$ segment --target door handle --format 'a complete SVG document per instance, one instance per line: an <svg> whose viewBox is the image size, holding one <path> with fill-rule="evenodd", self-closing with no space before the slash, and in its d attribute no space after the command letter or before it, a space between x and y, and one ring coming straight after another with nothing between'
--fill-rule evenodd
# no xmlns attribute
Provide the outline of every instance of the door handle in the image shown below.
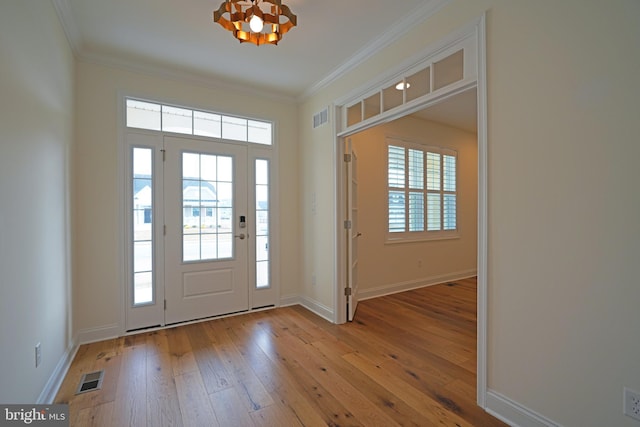
<svg viewBox="0 0 640 427"><path fill-rule="evenodd" d="M240 235L234 235L234 237L241 239L239 240L244 240L245 238L245 234L243 233L238 234Z"/></svg>

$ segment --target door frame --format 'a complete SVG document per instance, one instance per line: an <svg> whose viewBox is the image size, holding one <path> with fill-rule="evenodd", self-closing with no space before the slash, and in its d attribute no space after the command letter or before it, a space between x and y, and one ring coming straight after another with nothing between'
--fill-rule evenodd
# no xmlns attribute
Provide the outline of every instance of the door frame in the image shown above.
<svg viewBox="0 0 640 427"><path fill-rule="evenodd" d="M255 272L254 258L250 249L248 257L249 291L249 312L281 306L280 287L280 208L278 169L279 171L279 151L277 122L273 122L272 144L268 145L185 134L126 127L126 99L130 98L148 101L154 103L227 115L219 110L202 108L190 103L181 104L159 97L154 97L129 91L117 90L117 121L118 135L117 156L118 160L117 195L117 242L120 249L117 263L119 284L118 289L119 312L118 321L88 335L87 342L108 337L132 335L140 330L127 330L127 316L129 311L130 283L129 275L131 258L129 222L128 209L130 205L127 201L131 194L128 177L131 167L129 150L133 146L127 142L127 134L132 133L159 138L158 150L162 148L161 144L164 136L207 140L247 146L248 184L247 195L249 202L248 209L253 207L251 200L255 200L255 160L269 160L269 236L270 286L262 289L255 287L255 279L251 279ZM250 224L255 224L256 213L250 209L247 215ZM140 329L147 330L162 329L173 326L164 324L164 316L160 326ZM197 319L180 324L197 323L208 319ZM250 120L270 120L257 117L243 116ZM164 283L162 283L162 295L164 298ZM236 117L243 117L236 114L227 114Z"/></svg>
<svg viewBox="0 0 640 427"><path fill-rule="evenodd" d="M346 139L354 134L373 127L405 116L435 104L464 91L475 87L477 91L478 124L477 129L478 169L478 214L477 269L477 380L476 393L477 405L486 409L488 360L487 353L487 326L488 240L488 161L487 100L486 61L486 19L484 14L468 25L436 42L428 51L437 51L453 44L463 35L471 35L476 38L477 59L477 73L475 81L462 85L452 84L452 89L437 97L431 98L424 102L407 104L396 107L393 113L374 117L348 131L342 129L342 113L347 104L344 99L334 101L332 108L334 120L334 168L335 184L334 193L335 213L335 235L334 308L334 322L339 324L347 322L347 298L345 294L347 271L346 253L347 249L344 226L346 203L346 173L343 166L343 153L345 153ZM376 87L379 83L375 81L364 85L369 88Z"/></svg>

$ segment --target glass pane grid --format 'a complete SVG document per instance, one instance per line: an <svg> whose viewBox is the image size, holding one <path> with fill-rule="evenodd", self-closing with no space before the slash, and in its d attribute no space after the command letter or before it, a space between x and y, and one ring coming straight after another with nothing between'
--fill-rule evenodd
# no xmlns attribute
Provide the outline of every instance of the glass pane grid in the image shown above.
<svg viewBox="0 0 640 427"><path fill-rule="evenodd" d="M443 155L443 190L447 191L456 192L456 157L449 155Z"/></svg>
<svg viewBox="0 0 640 427"><path fill-rule="evenodd" d="M421 191L420 193L413 192L409 194L409 231L424 231L424 220L425 216L424 199L424 195Z"/></svg>
<svg viewBox="0 0 640 427"><path fill-rule="evenodd" d="M408 169L409 179L409 188L414 189L424 189L424 152L420 150L409 149Z"/></svg>
<svg viewBox="0 0 640 427"><path fill-rule="evenodd" d="M427 190L441 190L441 158L440 154L431 152L427 152Z"/></svg>
<svg viewBox="0 0 640 427"><path fill-rule="evenodd" d="M401 188L405 187L405 150L403 147L391 146L388 147L388 184L390 187Z"/></svg>
<svg viewBox="0 0 640 427"><path fill-rule="evenodd" d="M187 134L217 138L222 138L265 145L273 145L273 126L271 122L260 121L200 111L133 99L126 98L126 127Z"/></svg>
<svg viewBox="0 0 640 427"><path fill-rule="evenodd" d="M195 153L183 153L182 158L183 230L183 262L232 258L233 254L232 221L233 205L233 161L232 157Z"/></svg>
<svg viewBox="0 0 640 427"><path fill-rule="evenodd" d="M441 230L441 198L440 194L429 193L427 196L427 231L437 231Z"/></svg>
<svg viewBox="0 0 640 427"><path fill-rule="evenodd" d="M193 134L193 112L192 110L162 105L162 131L186 134Z"/></svg>
<svg viewBox="0 0 640 427"><path fill-rule="evenodd" d="M256 198L255 202L256 226L256 243L255 247L256 255L256 288L266 288L270 286L269 266L270 258L269 213L269 161L265 159L255 159L255 190Z"/></svg>
<svg viewBox="0 0 640 427"><path fill-rule="evenodd" d="M153 201L153 150L149 148L142 148L134 147L132 153L133 184L132 193L132 220L133 240L132 244L133 250L132 262L133 268L133 305L145 304L153 302L153 232L152 223Z"/></svg>
<svg viewBox="0 0 640 427"><path fill-rule="evenodd" d="M405 193L402 191L389 191L389 232L395 233L396 232L406 232L405 221Z"/></svg>
<svg viewBox="0 0 640 427"><path fill-rule="evenodd" d="M389 190L388 195L389 233L417 232L448 231L457 229L456 182L456 154L443 154L439 152L399 146L388 145L388 172ZM453 152L450 150L442 150L446 152Z"/></svg>

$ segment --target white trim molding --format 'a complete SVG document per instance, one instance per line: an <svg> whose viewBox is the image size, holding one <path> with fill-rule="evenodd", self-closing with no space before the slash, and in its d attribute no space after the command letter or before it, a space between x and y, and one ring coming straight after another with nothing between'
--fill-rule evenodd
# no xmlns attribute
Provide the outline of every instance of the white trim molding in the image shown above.
<svg viewBox="0 0 640 427"><path fill-rule="evenodd" d="M35 404L52 404L67 374L79 347L74 340L63 354L38 398Z"/></svg>
<svg viewBox="0 0 640 427"><path fill-rule="evenodd" d="M562 427L561 425L510 399L492 390L487 390L486 395L486 411L495 417L514 427Z"/></svg>
<svg viewBox="0 0 640 427"><path fill-rule="evenodd" d="M321 80L310 86L297 100L302 101L318 92L343 76L363 63L378 52L402 37L416 25L426 20L451 2L451 0L429 0L426 1L405 18L390 27L380 36L372 41L367 45L353 55L345 62L336 68Z"/></svg>
<svg viewBox="0 0 640 427"><path fill-rule="evenodd" d="M468 278L475 277L477 273L476 268L468 270L441 275L422 278L414 280L389 284L377 287L371 289L361 290L358 293L358 299L360 301L398 293L421 288Z"/></svg>
<svg viewBox="0 0 640 427"><path fill-rule="evenodd" d="M77 332L74 341L79 345L91 343L119 337L123 335L122 326L116 323L114 324L106 325L99 327L82 329Z"/></svg>

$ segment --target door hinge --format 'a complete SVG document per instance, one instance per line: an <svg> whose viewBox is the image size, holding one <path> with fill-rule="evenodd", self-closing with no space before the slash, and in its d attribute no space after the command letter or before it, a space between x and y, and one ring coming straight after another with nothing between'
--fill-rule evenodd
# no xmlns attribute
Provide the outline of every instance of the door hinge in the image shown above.
<svg viewBox="0 0 640 427"><path fill-rule="evenodd" d="M167 308L167 301L168 300L164 299L164 310L168 309Z"/></svg>
<svg viewBox="0 0 640 427"><path fill-rule="evenodd" d="M166 231L167 229L166 225L163 225L163 235L167 236L166 235Z"/></svg>
<svg viewBox="0 0 640 427"><path fill-rule="evenodd" d="M344 161L347 162L347 163L352 161L352 155L350 154L344 154Z"/></svg>
<svg viewBox="0 0 640 427"><path fill-rule="evenodd" d="M350 220L345 220L344 223L344 228L347 229L351 229L352 227L352 221Z"/></svg>
<svg viewBox="0 0 640 427"><path fill-rule="evenodd" d="M166 159L166 150L164 149L159 150L161 151L162 155L162 161L164 162Z"/></svg>
<svg viewBox="0 0 640 427"><path fill-rule="evenodd" d="M351 296L352 294L352 288L350 287L346 287L345 290L345 296Z"/></svg>

